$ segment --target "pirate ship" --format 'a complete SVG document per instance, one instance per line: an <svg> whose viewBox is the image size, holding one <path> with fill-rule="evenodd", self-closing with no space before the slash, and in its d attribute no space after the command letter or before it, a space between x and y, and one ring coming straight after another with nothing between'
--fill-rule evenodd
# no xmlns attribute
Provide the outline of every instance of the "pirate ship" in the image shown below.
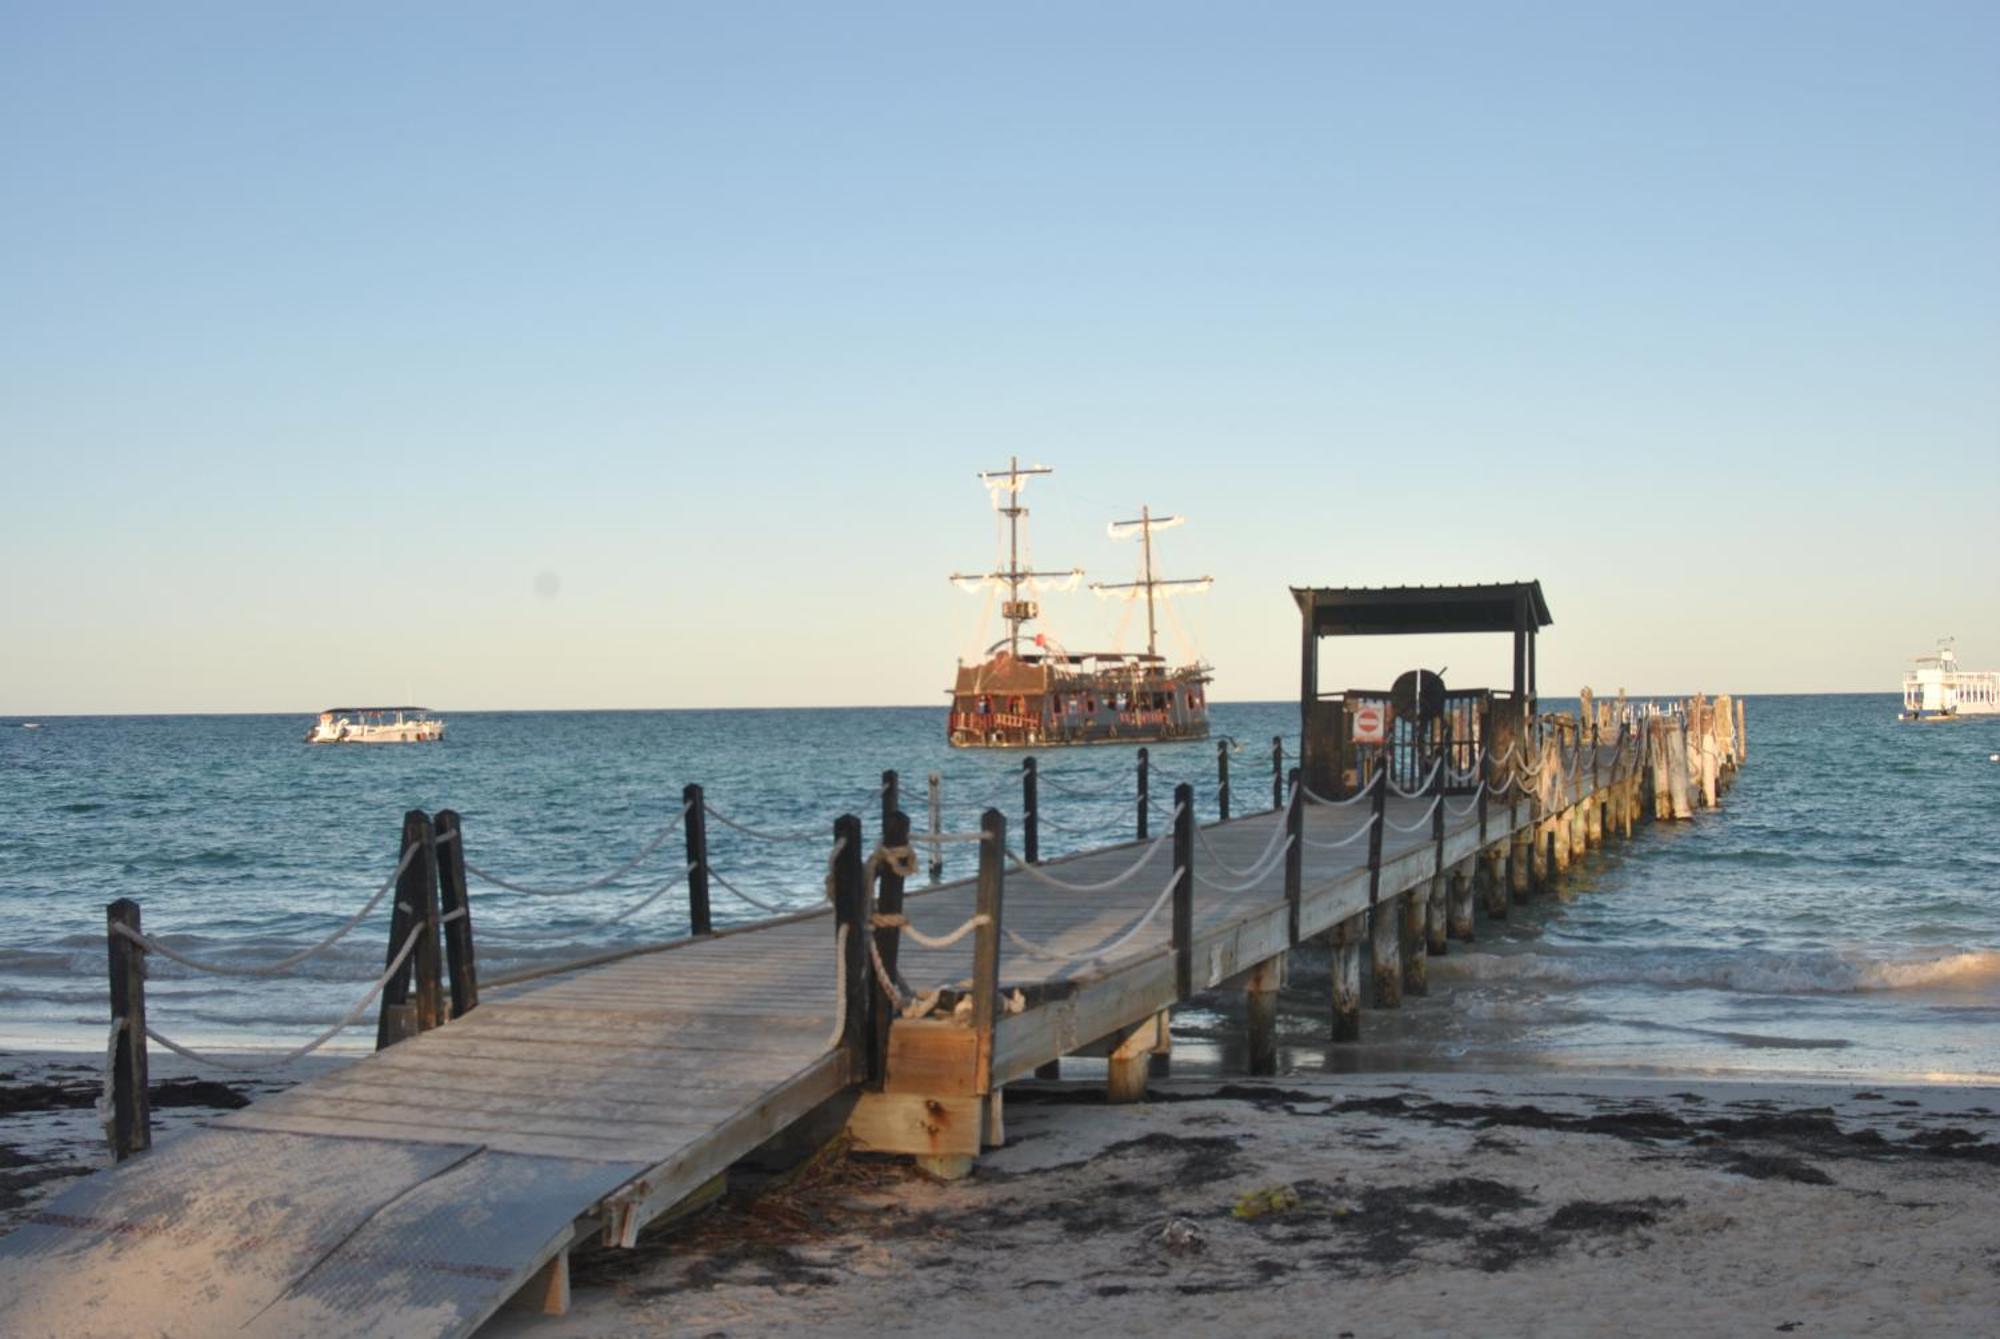
<svg viewBox="0 0 2000 1339"><path fill-rule="evenodd" d="M1172 667L1158 651L1157 609L1163 599L1209 589L1211 578L1167 580L1154 575L1152 534L1183 523L1180 516L1156 517L1144 506L1138 519L1110 523L1112 538L1138 538L1142 553L1141 575L1133 582L1092 584L1100 598L1144 603L1147 623L1146 652L1070 651L1046 632L1024 637L1024 626L1040 619L1040 603L1031 595L1077 589L1083 570L1039 571L1024 562L1022 493L1030 479L1054 472L1045 466L1022 467L1016 457L1003 469L978 474L1006 528L1005 552L992 571L951 576L964 591L998 596L1007 634L987 648L979 664L959 663L947 723L948 743L960 748L1017 748L1206 739L1206 691L1211 668L1198 660Z"/></svg>

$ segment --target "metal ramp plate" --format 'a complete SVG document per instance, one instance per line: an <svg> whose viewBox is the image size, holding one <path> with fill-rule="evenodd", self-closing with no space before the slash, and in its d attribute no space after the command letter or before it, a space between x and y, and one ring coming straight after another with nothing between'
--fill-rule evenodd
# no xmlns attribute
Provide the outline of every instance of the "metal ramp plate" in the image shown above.
<svg viewBox="0 0 2000 1339"><path fill-rule="evenodd" d="M207 1339L213 1336L454 1336L466 1334L489 1316L568 1239L574 1219L644 1168L640 1165L489 1153L474 1144L438 1144L208 1128L188 1132L69 1189L0 1242L0 1334L10 1339L124 1339L134 1336Z"/></svg>

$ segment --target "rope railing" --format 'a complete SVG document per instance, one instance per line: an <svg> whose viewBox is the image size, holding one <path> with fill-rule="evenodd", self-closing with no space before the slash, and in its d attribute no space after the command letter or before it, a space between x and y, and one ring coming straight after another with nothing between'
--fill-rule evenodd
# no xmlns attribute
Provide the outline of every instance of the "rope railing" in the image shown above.
<svg viewBox="0 0 2000 1339"><path fill-rule="evenodd" d="M932 936L918 930L906 914L871 914L871 927L879 929L896 929L923 948L937 950L949 948L961 941L964 937L990 922L990 918L983 914L974 914L946 935Z"/></svg>
<svg viewBox="0 0 2000 1339"><path fill-rule="evenodd" d="M1300 837L1304 846L1322 850L1332 850L1341 849L1352 844L1369 833L1376 823L1378 815L1370 814L1366 821L1354 832L1343 838L1333 841L1316 841L1309 838Z"/></svg>
<svg viewBox="0 0 2000 1339"><path fill-rule="evenodd" d="M1275 823L1271 835L1262 851L1251 861L1249 866L1241 869L1232 866L1223 860L1210 842L1203 827L1198 824L1194 825L1194 833L1209 858L1226 873L1239 877L1247 877L1249 870L1261 866L1270 855L1273 847L1284 834L1285 830L1283 823Z"/></svg>
<svg viewBox="0 0 2000 1339"><path fill-rule="evenodd" d="M760 910L775 914L783 914L788 908L761 900L739 888L710 866L707 871L710 881L745 903Z"/></svg>
<svg viewBox="0 0 2000 1339"><path fill-rule="evenodd" d="M1432 817L1442 802L1444 796L1440 794L1434 798L1421 817L1414 823L1406 826L1392 821L1384 817L1383 822L1386 829L1407 834L1421 831L1430 824Z"/></svg>
<svg viewBox="0 0 2000 1339"><path fill-rule="evenodd" d="M1279 867L1292 844L1292 838L1287 834L1285 841L1271 856L1267 864L1241 872L1243 882L1235 884L1225 884L1208 879L1197 869L1194 876L1196 882L1214 891L1230 894L1249 892L1256 888L1275 870Z"/></svg>
<svg viewBox="0 0 2000 1339"><path fill-rule="evenodd" d="M1136 861L1121 873L1107 880L1091 884L1071 884L1054 878L1039 866L1028 863L1012 850L1004 852L1005 858L1016 868L1036 881L1059 891L1080 894L1087 894L1108 891L1121 886L1135 877L1172 837L1171 831L1164 833L1146 846ZM1178 820L1181 810L1177 805L1171 817Z"/></svg>
<svg viewBox="0 0 2000 1339"><path fill-rule="evenodd" d="M150 953L156 953L193 970L217 975L260 977L281 976L297 965L325 951L361 924L408 869L422 848L413 844L404 853L398 864L379 888L352 916L333 932L312 946L268 963L237 965L203 960L177 950L163 941L120 924L112 927L115 932Z"/></svg>
<svg viewBox="0 0 2000 1339"><path fill-rule="evenodd" d="M1073 798L1093 799L1126 792L1127 784L1125 778L1114 778L1106 785L1100 788L1087 788L1074 786L1061 779L1059 775L1041 770L1038 774L1038 783L1046 785L1060 794Z"/></svg>
<svg viewBox="0 0 2000 1339"><path fill-rule="evenodd" d="M754 828L730 818L704 799L703 805L705 813L733 830L757 840L781 843L809 843L823 840L825 833L817 831L776 832Z"/></svg>
<svg viewBox="0 0 2000 1339"><path fill-rule="evenodd" d="M690 863L670 880L628 907L609 916L569 931L573 934L587 934L625 921L672 892L685 886L683 880L701 866ZM483 938L492 938L521 940L529 937L529 932L481 923L480 934ZM466 915L462 908L441 918L442 924ZM711 878L716 878L711 870Z"/></svg>
<svg viewBox="0 0 2000 1339"><path fill-rule="evenodd" d="M1431 768L1422 781L1413 788L1406 790L1387 777L1386 768L1382 774L1388 789L1391 793L1403 798L1415 798L1428 792L1443 765L1442 757L1434 761Z"/></svg>
<svg viewBox="0 0 2000 1339"><path fill-rule="evenodd" d="M533 896L566 896L579 895L608 885L637 867L658 850L686 818L689 808L684 804L671 820L659 830L636 855L607 874L578 885L556 888L541 888L513 882L478 867L467 861L465 867L468 873L496 886L521 894Z"/></svg>
<svg viewBox="0 0 2000 1339"><path fill-rule="evenodd" d="M1112 939L1073 954L1064 954L1053 951L1003 927L1003 935L1017 947L1035 957L1052 962L1093 962L1107 959L1134 939L1156 918L1180 883L1185 870L1177 867L1148 908L1125 930Z"/></svg>
<svg viewBox="0 0 2000 1339"><path fill-rule="evenodd" d="M193 1062L211 1067L244 1072L273 1069L292 1063L315 1051L360 1019L390 982L401 970L418 943L426 927L421 924L413 928L387 969L372 985L356 1005L341 1019L305 1043L277 1056L254 1061L203 1053L167 1037L148 1024L143 1033L148 1039Z"/></svg>
<svg viewBox="0 0 2000 1339"><path fill-rule="evenodd" d="M1300 788L1309 800L1321 806L1338 808L1353 805L1370 796L1374 786L1383 782L1386 773L1378 772L1368 782L1357 789L1355 794L1344 799L1336 800L1322 796L1300 781Z"/></svg>

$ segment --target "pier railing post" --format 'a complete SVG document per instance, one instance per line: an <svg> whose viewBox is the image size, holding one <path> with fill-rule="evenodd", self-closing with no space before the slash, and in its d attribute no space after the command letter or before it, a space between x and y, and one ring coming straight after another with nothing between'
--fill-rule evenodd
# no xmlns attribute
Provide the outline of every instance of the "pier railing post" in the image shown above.
<svg viewBox="0 0 2000 1339"><path fill-rule="evenodd" d="M1023 758L1022 773L1023 799L1023 857L1027 864L1039 864L1038 769L1036 759L1032 755Z"/></svg>
<svg viewBox="0 0 2000 1339"><path fill-rule="evenodd" d="M895 769L885 769L881 776L881 819L880 828L886 834L893 816L901 810L899 775Z"/></svg>
<svg viewBox="0 0 2000 1339"><path fill-rule="evenodd" d="M149 1079L144 987L147 964L143 947L120 931L120 926L136 935L142 929L140 904L130 899L118 899L107 906L107 932L111 1025L118 1030L111 1044L111 1124L106 1133L115 1159L119 1161L150 1147Z"/></svg>
<svg viewBox="0 0 2000 1339"><path fill-rule="evenodd" d="M880 981L873 981L870 1033L871 1079L878 1083L886 1076L889 1034L897 1013L894 1001L889 998ZM885 918L900 917L904 908L905 878L893 861L880 863L873 907ZM884 975L893 983L897 978L901 931L892 923L873 928L874 950ZM883 829L883 845L891 850L909 846L910 818L902 811L892 811L886 818Z"/></svg>
<svg viewBox="0 0 2000 1339"><path fill-rule="evenodd" d="M691 783L684 787L683 796L685 807L683 821L688 882L690 933L696 935L711 934L710 875L707 844L705 799L702 785Z"/></svg>
<svg viewBox="0 0 2000 1339"><path fill-rule="evenodd" d="M1217 742L1218 794L1218 814L1220 820L1227 821L1230 817L1229 742L1226 738Z"/></svg>
<svg viewBox="0 0 2000 1339"><path fill-rule="evenodd" d="M445 1021L443 980L442 933L435 831L429 815L417 809L406 818L406 824L413 822L418 854L404 874L404 881L399 883L398 896L402 901L406 885L416 908L421 931L413 954L418 1030L435 1029Z"/></svg>
<svg viewBox="0 0 2000 1339"><path fill-rule="evenodd" d="M1402 993L1402 972L1399 953L1400 931L1396 905L1382 906L1380 898L1380 882L1388 789L1387 758L1380 758L1368 783L1374 787L1368 847L1369 888L1368 893L1369 936L1371 943L1372 972L1377 1003L1385 1008L1400 1005Z"/></svg>
<svg viewBox="0 0 2000 1339"><path fill-rule="evenodd" d="M1301 941L1301 915L1303 843L1302 839L1304 799L1299 770L1295 768L1291 770L1289 803L1285 811L1284 820L1288 841L1284 863L1285 893L1288 903L1289 943L1296 947Z"/></svg>
<svg viewBox="0 0 2000 1339"><path fill-rule="evenodd" d="M929 831L933 839L942 833L942 779L938 772L930 772L927 779ZM929 867L929 877L932 884L940 883L943 871L943 844L935 841L931 845Z"/></svg>
<svg viewBox="0 0 2000 1339"><path fill-rule="evenodd" d="M399 862L403 867L396 884L384 964L386 970L396 961L405 942L422 927L414 950L389 977L380 995L377 1044L378 1051L425 1028L426 971L437 969L437 904L435 851L430 820L421 810L406 812L399 847ZM431 1003L438 1003L434 978L429 987Z"/></svg>
<svg viewBox="0 0 2000 1339"><path fill-rule="evenodd" d="M1273 736L1271 757L1272 767L1272 810L1278 810L1285 806L1285 785L1286 781L1284 763L1283 736Z"/></svg>
<svg viewBox="0 0 2000 1339"><path fill-rule="evenodd" d="M848 1077L852 1082L870 1078L869 997L868 890L864 884L861 821L849 813L836 819L832 829L837 847L833 862L833 894L836 943L843 951L838 965L843 1001L841 1048L848 1056Z"/></svg>
<svg viewBox="0 0 2000 1339"><path fill-rule="evenodd" d="M464 837L460 814L447 808L436 815L434 823L438 853L439 889L446 963L450 984L451 1017L463 1017L478 1005L478 995L475 944L463 850Z"/></svg>
<svg viewBox="0 0 2000 1339"><path fill-rule="evenodd" d="M1136 839L1144 841L1149 836L1149 750L1142 746L1137 753L1137 800Z"/></svg>
<svg viewBox="0 0 2000 1339"><path fill-rule="evenodd" d="M1176 881L1172 897L1172 944L1176 958L1177 994L1183 1001L1193 994L1193 951L1194 833L1195 829L1194 788L1191 783L1180 783L1174 791L1175 807L1172 847L1172 855Z"/></svg>
<svg viewBox="0 0 2000 1339"><path fill-rule="evenodd" d="M973 962L973 1001L972 1020L977 1036L978 1057L976 1062L979 1092L990 1092L994 1026L998 1009L1000 984L999 971L1006 850L1006 818L999 810L989 809L982 814L980 852L975 911L983 919L975 931Z"/></svg>

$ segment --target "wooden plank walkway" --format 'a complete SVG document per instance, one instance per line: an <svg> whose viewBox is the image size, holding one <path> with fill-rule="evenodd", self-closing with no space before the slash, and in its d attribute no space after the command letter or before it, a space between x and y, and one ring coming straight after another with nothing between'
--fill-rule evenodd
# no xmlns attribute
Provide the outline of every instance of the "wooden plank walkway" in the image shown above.
<svg viewBox="0 0 2000 1339"><path fill-rule="evenodd" d="M240 1224L214 1205L212 1140L306 1141L272 1160L292 1167L364 1146L393 1151L404 1167L386 1189L359 1177L346 1200L336 1184L317 1191L340 1230L319 1256L301 1247L255 1289L210 1288L211 1308L185 1298L169 1333L294 1333L305 1316L313 1333L469 1333L530 1278L550 1297L562 1293L567 1247L588 1232L629 1246L643 1225L698 1192L760 1143L866 1078L861 1051L834 1036L841 987L830 908L678 945L493 995L465 1016L245 1109L86 1183L33 1220L33 1241L0 1241L0 1333L129 1334L130 1312L105 1305L106 1270L133 1235L182 1238L225 1271ZM1039 873L1063 885L1123 882L1100 892L1074 892L1010 868L1001 905L1006 938L996 968L1002 994L1019 1000L983 1034L963 1015L896 1021L879 1090L859 1096L850 1124L861 1147L918 1155L949 1171L998 1138L1001 1085L1096 1043L1157 1050L1166 1037L1143 1030L1181 1000L1170 903L1108 955L1175 877L1172 838L1052 858ZM1425 820L1432 798L1389 798L1378 867L1369 868L1370 802L1302 807L1296 936L1356 927L1374 904L1394 906L1390 926L1422 925L1438 879L1552 829L1612 800L1613 748L1577 755L1569 786L1486 806L1484 832L1477 796L1446 796L1441 836ZM1192 986L1197 991L1251 976L1264 987L1295 938L1282 843L1283 811L1267 811L1204 827L1193 847ZM434 1234L451 1220L411 1210L446 1184L475 1237L486 1180L507 1182L506 1203L540 1200L534 1230L480 1239L490 1258L440 1267L457 1291L410 1324L413 1283L393 1271L369 1275L369 1261L398 1251L387 1224L397 1206ZM915 989L971 986L975 936L935 949L902 935L899 974ZM976 879L909 892L904 911L916 929L940 937L976 914ZM150 1166L156 1182L177 1164L165 1155L183 1144L209 1158L187 1158L184 1208L159 1187L143 1211L103 1190L106 1182ZM343 1279L338 1323L310 1303L327 1278ZM1615 788L1637 807L1638 780L1628 752ZM73 1195L92 1201L87 1212L64 1206Z"/></svg>

